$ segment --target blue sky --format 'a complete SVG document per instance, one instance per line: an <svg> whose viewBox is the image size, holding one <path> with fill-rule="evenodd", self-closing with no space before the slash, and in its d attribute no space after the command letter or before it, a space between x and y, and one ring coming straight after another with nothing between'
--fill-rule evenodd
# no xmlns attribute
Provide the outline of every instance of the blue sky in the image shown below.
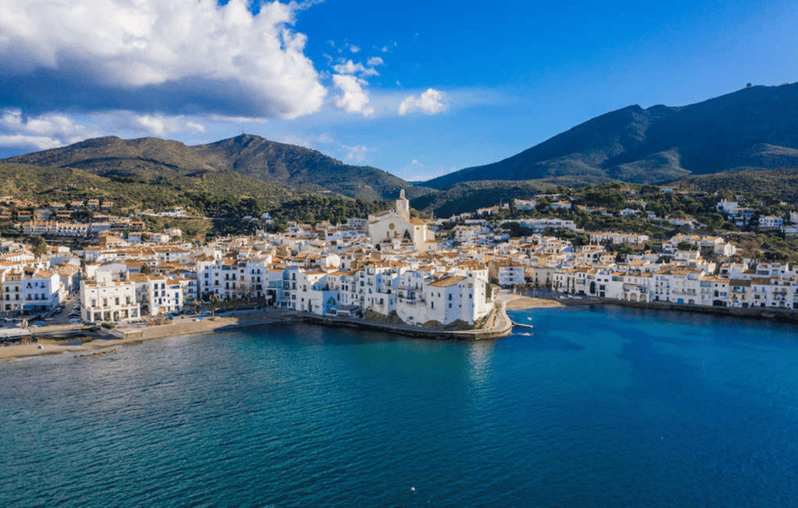
<svg viewBox="0 0 798 508"><path fill-rule="evenodd" d="M126 138L154 136L196 144L215 141L245 132L313 148L349 163L372 165L411 180L426 179L466 167L493 162L508 157L599 114L630 105L684 105L732 92L751 83L774 86L798 78L798 4L785 1L560 2L508 1L379 2L325 0L288 3L200 0L54 0L50 1L0 0L0 157L69 144L92 136L115 135Z"/></svg>

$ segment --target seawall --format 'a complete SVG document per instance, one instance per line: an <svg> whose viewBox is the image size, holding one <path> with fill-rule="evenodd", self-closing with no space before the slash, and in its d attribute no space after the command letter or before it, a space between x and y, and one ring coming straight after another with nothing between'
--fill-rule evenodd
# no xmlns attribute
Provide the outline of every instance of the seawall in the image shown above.
<svg viewBox="0 0 798 508"><path fill-rule="evenodd" d="M411 337L442 340L490 340L504 337L511 334L513 325L503 305L497 307L496 312L492 314L483 328L470 330L441 330L427 329L417 326L383 323L367 320L354 318L334 317L323 316L302 312L287 312L282 315L305 322L327 326L344 327L362 330L371 330Z"/></svg>
<svg viewBox="0 0 798 508"><path fill-rule="evenodd" d="M566 299L561 301L567 306L604 305L611 305L627 307L682 312L687 312L719 316L746 318L788 323L798 323L798 312L789 310L768 308L743 308L713 307L671 303L667 302L633 302L621 300L593 298L586 297L581 300Z"/></svg>

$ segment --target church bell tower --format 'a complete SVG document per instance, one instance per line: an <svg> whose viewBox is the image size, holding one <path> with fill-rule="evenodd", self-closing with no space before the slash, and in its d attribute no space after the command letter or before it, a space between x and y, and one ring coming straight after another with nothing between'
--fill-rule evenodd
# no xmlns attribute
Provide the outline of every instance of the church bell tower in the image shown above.
<svg viewBox="0 0 798 508"><path fill-rule="evenodd" d="M410 217L409 212L409 201L405 197L405 193L404 189L401 189L399 197L396 201L396 212L403 220L409 221Z"/></svg>

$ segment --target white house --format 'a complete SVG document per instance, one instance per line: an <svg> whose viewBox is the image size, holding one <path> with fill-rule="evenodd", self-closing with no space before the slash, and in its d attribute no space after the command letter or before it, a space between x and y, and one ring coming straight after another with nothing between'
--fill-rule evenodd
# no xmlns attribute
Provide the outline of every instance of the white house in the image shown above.
<svg viewBox="0 0 798 508"><path fill-rule="evenodd" d="M81 313L83 321L89 322L110 321L128 321L140 318L140 307L136 298L136 286L134 282L124 279L112 279L108 272L98 272L95 280L81 280L80 291Z"/></svg>

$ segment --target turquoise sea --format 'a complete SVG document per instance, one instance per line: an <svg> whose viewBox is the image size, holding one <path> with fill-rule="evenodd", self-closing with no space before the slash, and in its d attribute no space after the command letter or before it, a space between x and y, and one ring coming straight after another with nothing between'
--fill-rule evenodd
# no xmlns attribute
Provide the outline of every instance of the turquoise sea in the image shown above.
<svg viewBox="0 0 798 508"><path fill-rule="evenodd" d="M495 342L472 343L418 340L305 325L278 325L229 333L149 341L97 358L77 358L72 354L0 362L0 507L317 506L763 507L798 506L798 330L793 325L611 307L513 311L513 319L536 326Z"/></svg>

